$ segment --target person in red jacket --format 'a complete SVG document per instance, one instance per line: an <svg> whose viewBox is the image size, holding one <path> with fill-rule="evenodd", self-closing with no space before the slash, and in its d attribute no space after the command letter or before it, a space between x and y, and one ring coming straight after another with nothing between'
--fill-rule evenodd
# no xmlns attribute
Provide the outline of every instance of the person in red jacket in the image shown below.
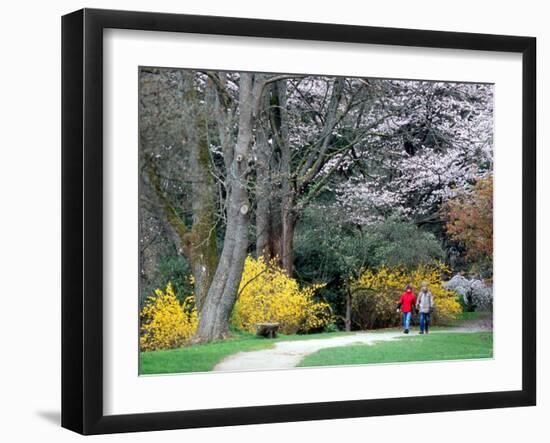
<svg viewBox="0 0 550 443"><path fill-rule="evenodd" d="M412 289L412 285L408 283L398 302L397 311L402 311L402 322L405 335L409 333L410 323L412 315L413 310L416 304L416 297Z"/></svg>

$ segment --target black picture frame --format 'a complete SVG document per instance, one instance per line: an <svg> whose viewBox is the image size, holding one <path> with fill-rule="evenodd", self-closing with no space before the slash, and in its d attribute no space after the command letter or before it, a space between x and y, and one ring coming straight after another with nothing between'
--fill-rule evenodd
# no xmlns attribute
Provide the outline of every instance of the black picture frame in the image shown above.
<svg viewBox="0 0 550 443"><path fill-rule="evenodd" d="M62 426L83 434L95 434L295 421L526 406L536 405L536 103L536 38L525 37L401 29L158 13L83 9L64 16L62 20ZM433 48L447 48L522 53L522 159L523 207L522 222L522 389L514 391L314 403L118 415L103 415L103 288L103 146L103 30L108 28L310 40Z"/></svg>

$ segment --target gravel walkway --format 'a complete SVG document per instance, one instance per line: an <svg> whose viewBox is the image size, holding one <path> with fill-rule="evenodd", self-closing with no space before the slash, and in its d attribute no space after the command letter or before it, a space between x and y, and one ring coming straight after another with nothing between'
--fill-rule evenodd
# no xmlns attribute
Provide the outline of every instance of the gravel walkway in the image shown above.
<svg viewBox="0 0 550 443"><path fill-rule="evenodd" d="M283 369L296 367L305 356L326 348L344 346L352 344L364 344L371 345L377 342L393 340L397 338L406 336L400 331L393 331L389 332L359 332L354 334L329 338L276 342L272 348L256 351L240 352L227 357L215 366L213 371L237 371L271 369ZM477 332L489 330L484 327L469 326L471 327L461 327L445 330L440 332ZM407 336L414 336L419 334L415 331ZM437 330L430 333L438 333Z"/></svg>

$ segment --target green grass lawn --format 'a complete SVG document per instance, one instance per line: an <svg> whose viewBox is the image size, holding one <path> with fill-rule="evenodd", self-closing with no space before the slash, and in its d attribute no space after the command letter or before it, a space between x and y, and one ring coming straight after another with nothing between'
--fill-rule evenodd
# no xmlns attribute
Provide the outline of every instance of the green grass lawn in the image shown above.
<svg viewBox="0 0 550 443"><path fill-rule="evenodd" d="M305 357L299 365L300 367L347 365L384 363L462 359L489 358L493 357L493 343L492 332L464 333L441 333L403 337L393 341L381 342L371 345L358 344L324 349Z"/></svg>
<svg viewBox="0 0 550 443"><path fill-rule="evenodd" d="M249 333L237 332L230 338L220 341L204 344L199 344L187 347L169 350L140 352L140 375L211 371L217 363L227 356L238 352L265 349L273 346L276 342L294 340L303 340L335 337L350 334L346 332L338 332L301 335L280 335L275 339L262 338Z"/></svg>
<svg viewBox="0 0 550 443"><path fill-rule="evenodd" d="M452 321L452 325L459 325L465 322L490 319L492 316L492 312L488 311L476 311L472 312L464 312L460 313L456 320Z"/></svg>
<svg viewBox="0 0 550 443"><path fill-rule="evenodd" d="M492 312L488 311L475 311L473 312L462 312L459 317L459 320L465 321L472 320L476 320L489 318L492 316Z"/></svg>
<svg viewBox="0 0 550 443"><path fill-rule="evenodd" d="M438 333L422 336L410 336L387 342L381 342L371 346L361 344L324 349L306 357L299 366L327 366L378 363L483 358L492 357L492 332L470 333L444 333L449 326L455 326L482 319L490 315L482 312L463 313L463 315L448 326L431 328ZM266 349L281 341L298 340L321 339L350 334L346 332L338 332L301 335L281 335L276 339L267 339L243 332L233 332L233 336L225 340L170 350L144 352L140 353L140 375L212 371L215 365L228 356L239 352ZM368 331L374 333L400 331L400 327Z"/></svg>

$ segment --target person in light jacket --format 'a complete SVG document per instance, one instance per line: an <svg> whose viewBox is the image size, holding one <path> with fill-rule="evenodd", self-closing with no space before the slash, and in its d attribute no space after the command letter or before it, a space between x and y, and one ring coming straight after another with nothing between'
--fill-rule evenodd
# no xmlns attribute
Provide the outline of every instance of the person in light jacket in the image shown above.
<svg viewBox="0 0 550 443"><path fill-rule="evenodd" d="M428 286L427 282L423 282L419 293L417 299L416 304L416 308L420 315L420 334L428 333L429 329L430 315L433 311L434 307L434 301L432 293L428 290Z"/></svg>

